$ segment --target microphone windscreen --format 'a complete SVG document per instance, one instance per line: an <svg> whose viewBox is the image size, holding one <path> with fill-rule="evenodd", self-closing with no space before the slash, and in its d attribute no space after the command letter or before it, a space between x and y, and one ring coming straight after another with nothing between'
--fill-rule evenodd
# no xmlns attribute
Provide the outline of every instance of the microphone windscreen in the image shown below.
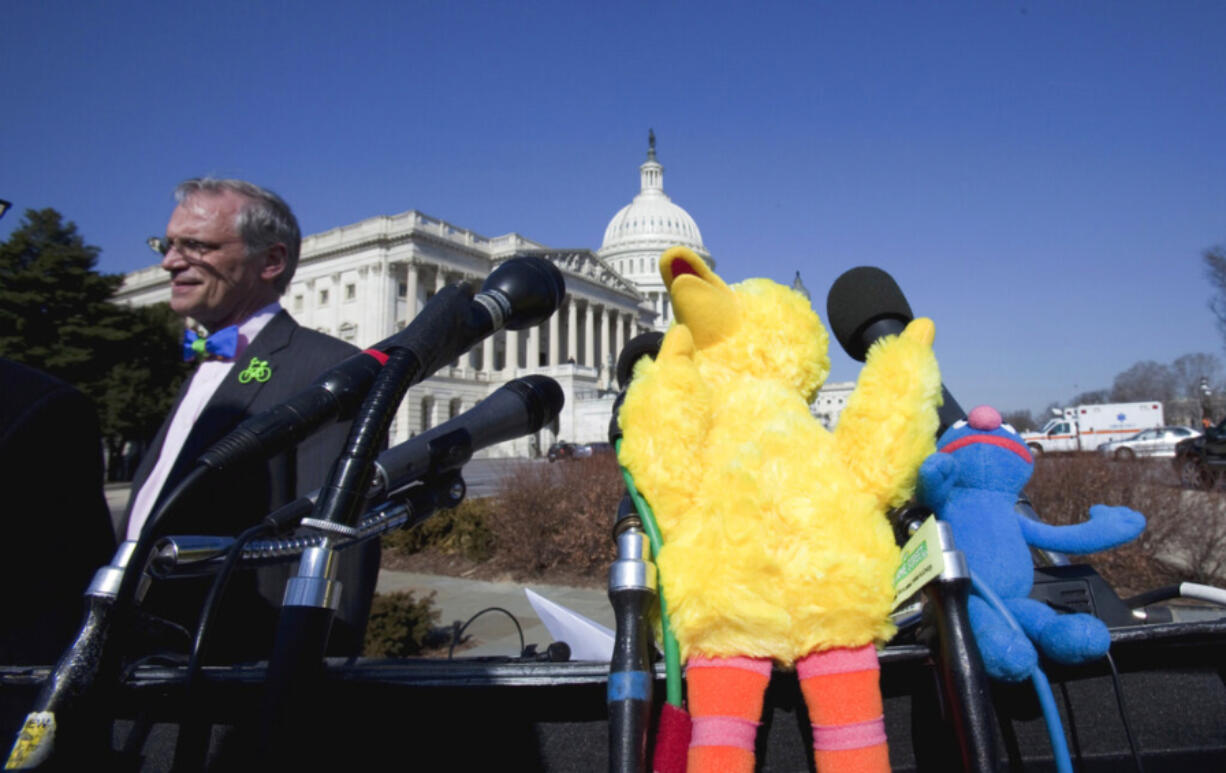
<svg viewBox="0 0 1226 773"><path fill-rule="evenodd" d="M526 434L538 431L559 415L564 405L565 397L562 387L554 379L538 374L532 374L508 383L508 387L516 389L525 395L525 406L529 413L529 421L526 431L519 434Z"/></svg>
<svg viewBox="0 0 1226 773"><path fill-rule="evenodd" d="M619 356L616 367L616 376L620 388L624 389L628 386L633 374L633 367L641 357L648 356L654 359L660 348L664 334L654 331L641 334L631 339L625 346Z"/></svg>
<svg viewBox="0 0 1226 773"><path fill-rule="evenodd" d="M832 285L827 298L827 317L832 332L848 355L863 362L868 347L873 342L864 340L864 333L872 324L888 319L899 320L904 326L914 318L911 309L899 286L888 273L876 267L862 266L843 273Z"/></svg>

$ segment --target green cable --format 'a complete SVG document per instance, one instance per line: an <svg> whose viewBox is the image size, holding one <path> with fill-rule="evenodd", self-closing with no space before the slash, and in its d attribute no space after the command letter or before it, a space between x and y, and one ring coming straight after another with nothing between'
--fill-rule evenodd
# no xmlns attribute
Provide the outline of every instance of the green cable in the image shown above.
<svg viewBox="0 0 1226 773"><path fill-rule="evenodd" d="M672 630L667 610L663 581L657 573L666 673L666 700L670 704L681 709L683 704L679 649L678 643ZM630 472L623 466L620 468L630 496L635 505L648 537L654 558L658 558L662 545L662 538L651 507L638 491ZM617 439L616 450L620 458L621 439Z"/></svg>

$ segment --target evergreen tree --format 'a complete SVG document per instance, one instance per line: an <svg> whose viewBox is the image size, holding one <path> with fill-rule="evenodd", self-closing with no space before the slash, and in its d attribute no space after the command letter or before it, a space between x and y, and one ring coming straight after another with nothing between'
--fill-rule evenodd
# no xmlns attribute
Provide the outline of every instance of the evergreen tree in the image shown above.
<svg viewBox="0 0 1226 773"><path fill-rule="evenodd" d="M101 274L95 269L100 249L86 244L71 221L65 222L55 209L27 210L21 224L0 247L0 355L33 366L71 383L92 399L98 409L102 433L112 451L118 451L125 441L147 442L159 426L186 371L177 354L183 323L164 305L131 309L109 302L122 282L122 275Z"/></svg>
<svg viewBox="0 0 1226 773"><path fill-rule="evenodd" d="M72 222L63 223L59 213L49 208L40 211L28 210L21 225L0 248L0 355L37 367L81 388L95 379L97 359L111 360L118 341L125 337L122 327L123 311L107 302L123 279L118 275L100 275L95 269L99 249L85 244Z"/></svg>

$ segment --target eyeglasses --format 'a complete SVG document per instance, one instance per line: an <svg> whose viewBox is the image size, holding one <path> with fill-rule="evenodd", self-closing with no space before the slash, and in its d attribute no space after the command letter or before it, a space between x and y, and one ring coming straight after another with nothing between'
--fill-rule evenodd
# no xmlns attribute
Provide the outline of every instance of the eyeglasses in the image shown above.
<svg viewBox="0 0 1226 773"><path fill-rule="evenodd" d="M187 259L198 259L209 253L220 249L227 244L241 242L241 239L233 239L218 243L207 242L186 238L167 239L155 237L150 237L149 246L155 251L164 256L174 249Z"/></svg>

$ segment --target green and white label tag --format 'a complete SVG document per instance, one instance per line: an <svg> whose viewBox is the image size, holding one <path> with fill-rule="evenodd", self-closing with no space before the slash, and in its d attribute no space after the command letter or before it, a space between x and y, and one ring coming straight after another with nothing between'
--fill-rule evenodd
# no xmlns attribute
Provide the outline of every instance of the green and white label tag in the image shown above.
<svg viewBox="0 0 1226 773"><path fill-rule="evenodd" d="M899 566L894 575L895 597L893 609L896 609L923 586L940 575L944 571L943 559L935 516L930 516L911 537L902 550Z"/></svg>

